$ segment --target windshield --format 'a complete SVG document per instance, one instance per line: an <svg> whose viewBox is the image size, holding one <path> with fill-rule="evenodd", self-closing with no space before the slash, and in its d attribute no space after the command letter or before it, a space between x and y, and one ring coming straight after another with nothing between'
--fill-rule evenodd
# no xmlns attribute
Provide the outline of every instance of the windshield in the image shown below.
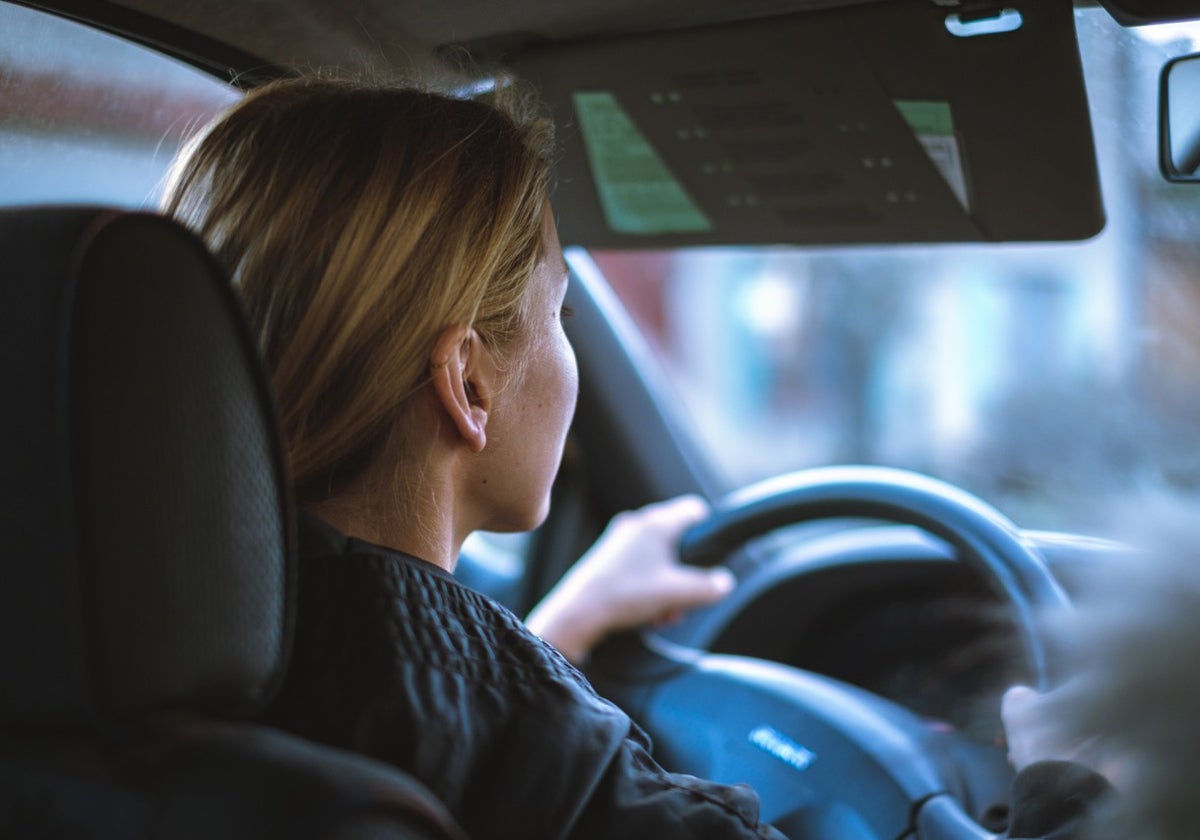
<svg viewBox="0 0 1200 840"><path fill-rule="evenodd" d="M805 249L759 248L591 253L661 360L682 410L677 412L730 488L787 470L839 463L869 463L914 469L959 484L991 502L1024 527L1105 534L1112 504L1130 493L1188 496L1200 482L1200 188L1164 183L1157 171L1156 139L1158 72L1166 58L1192 51L1200 25L1122 29L1102 9L1084 9L1076 17L1091 106L1108 221L1103 234L1084 243Z"/></svg>

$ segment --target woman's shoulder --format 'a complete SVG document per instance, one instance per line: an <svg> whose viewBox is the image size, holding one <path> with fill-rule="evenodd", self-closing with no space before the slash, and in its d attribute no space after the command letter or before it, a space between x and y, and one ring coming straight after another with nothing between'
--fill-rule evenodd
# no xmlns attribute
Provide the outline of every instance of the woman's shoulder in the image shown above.
<svg viewBox="0 0 1200 840"><path fill-rule="evenodd" d="M321 519L305 514L300 522L300 607L298 617L298 643L321 645L329 656L338 656L343 645L354 649L343 652L361 659L371 649L374 667L389 669L422 667L448 671L465 680L485 684L493 689L594 691L575 669L552 647L528 630L521 619L501 604L463 584L446 571L419 558L343 535Z"/></svg>
<svg viewBox="0 0 1200 840"><path fill-rule="evenodd" d="M580 674L504 607L417 558L347 538L326 526L310 523L300 553L300 593L292 658L285 684L266 717L269 722L309 738L377 756L414 774L432 789L470 829L489 823L517 826L532 813L544 814L551 825L569 824L631 731L629 719L613 705L599 698ZM519 767L522 772L497 774L496 768ZM518 836L493 827L489 836ZM516 763L535 761L536 769Z"/></svg>

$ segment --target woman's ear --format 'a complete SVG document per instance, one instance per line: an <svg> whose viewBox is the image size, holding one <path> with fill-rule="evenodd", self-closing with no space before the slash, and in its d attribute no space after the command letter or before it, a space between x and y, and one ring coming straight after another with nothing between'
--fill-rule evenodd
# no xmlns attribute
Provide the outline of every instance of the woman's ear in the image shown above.
<svg viewBox="0 0 1200 840"><path fill-rule="evenodd" d="M477 332L471 327L459 325L445 328L435 342L430 358L430 369L433 387L438 400L464 441L473 452L481 452L486 445L486 428L493 390L491 381L494 365Z"/></svg>

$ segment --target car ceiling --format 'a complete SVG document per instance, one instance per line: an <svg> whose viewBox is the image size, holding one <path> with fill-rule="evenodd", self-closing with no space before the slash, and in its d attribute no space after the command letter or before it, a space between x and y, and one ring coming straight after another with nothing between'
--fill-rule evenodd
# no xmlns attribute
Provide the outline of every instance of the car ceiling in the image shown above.
<svg viewBox="0 0 1200 840"><path fill-rule="evenodd" d="M99 24L219 70L233 68L252 84L254 65L306 72L336 70L447 88L469 82L444 59L469 52L477 68L502 59L541 88L561 133L564 152L555 204L569 222L559 227L565 243L599 247L673 247L679 245L1081 240L1104 225L1069 0L544 0L17 0ZM581 135L580 91L599 91L638 143L664 159L665 189L684 195L683 222L637 219L629 231L607 200L613 189ZM912 129L896 114L902 100L942 106L971 163L971 200L953 195L952 179L934 168ZM982 16L999 8L1019 8L1027 21L1009 46L975 48L948 37L942 22L953 12ZM707 146L677 143L678 117L703 124L702 112L738 110L744 104L793 110L792 129L781 134L767 122L708 130ZM644 107L653 86L705 75L717 81L677 94L685 111ZM698 175L707 155L724 156L734 145L753 149L712 178ZM758 153L771 144L791 143L790 160L771 166ZM1108 4L1190 4L1200 0L1103 0ZM860 149L832 130L862 126ZM882 160L889 171L862 171L873 160ZM1039 137L1012 127L1039 124ZM742 194L756 205L730 208Z"/></svg>
<svg viewBox="0 0 1200 840"><path fill-rule="evenodd" d="M121 0L112 3L64 2L37 4L79 14L105 6L138 12L193 31L285 67L313 69L335 64L376 72L391 68L423 75L430 72L437 49L447 44L485 44L505 48L548 40L555 41L726 22L855 4L865 0L666 0L435 0L249 0L233 3L228 0Z"/></svg>
<svg viewBox="0 0 1200 840"><path fill-rule="evenodd" d="M100 21L131 11L188 30L283 67L313 69L335 65L376 72L393 69L424 76L437 70L437 49L449 44L471 44L495 55L537 43L669 30L881 2L886 0L609 0L341 0L24 0L17 1ZM1200 14L1200 0L1102 0L1123 24ZM971 10L999 6L998 0L928 0L933 6Z"/></svg>

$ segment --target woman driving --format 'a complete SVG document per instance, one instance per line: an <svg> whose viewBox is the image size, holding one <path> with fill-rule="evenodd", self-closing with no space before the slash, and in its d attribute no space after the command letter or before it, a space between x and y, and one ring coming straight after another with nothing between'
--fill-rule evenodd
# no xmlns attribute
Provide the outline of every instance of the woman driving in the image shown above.
<svg viewBox="0 0 1200 840"><path fill-rule="evenodd" d="M293 661L270 720L305 736L382 758L416 775L440 797L472 837L697 837L778 836L760 821L753 792L665 772L651 759L646 738L624 713L600 697L559 651L579 663L605 634L714 600L732 588L729 572L683 568L672 553L679 533L706 513L701 499L678 499L617 517L595 546L523 623L509 611L450 576L465 538L474 530L515 531L533 528L544 519L576 399L578 371L561 323L567 275L548 199L553 129L519 100L491 105L409 90L296 79L269 85L248 95L199 139L176 166L166 210L199 233L234 276L254 323L275 385L287 449L301 509L301 589Z"/></svg>

